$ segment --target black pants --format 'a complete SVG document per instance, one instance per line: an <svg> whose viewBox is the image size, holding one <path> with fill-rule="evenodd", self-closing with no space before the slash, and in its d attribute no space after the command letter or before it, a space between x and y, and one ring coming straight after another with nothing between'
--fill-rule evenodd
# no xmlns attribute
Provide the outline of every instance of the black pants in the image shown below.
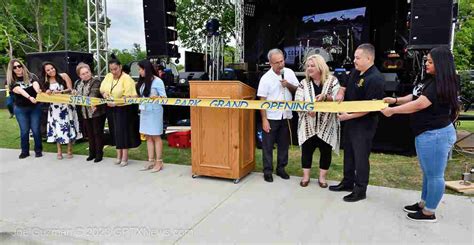
<svg viewBox="0 0 474 245"><path fill-rule="evenodd" d="M316 135L315 135L305 141L302 146L302 157L301 155L302 168L306 169L310 169L312 165L313 155L314 151L319 147L320 155L319 167L324 170L328 170L330 166L332 158L332 146L327 143L321 139Z"/></svg>
<svg viewBox="0 0 474 245"><path fill-rule="evenodd" d="M116 149L127 149L134 148L138 147L141 143L139 131L138 105L128 105L124 106L108 107L112 109L112 116L114 128L114 136L116 147Z"/></svg>
<svg viewBox="0 0 474 245"><path fill-rule="evenodd" d="M115 128L113 116L113 111L112 107L107 107L106 111L106 115L109 132L110 141L109 144L110 146L114 146L116 145L115 140Z"/></svg>
<svg viewBox="0 0 474 245"><path fill-rule="evenodd" d="M354 121L348 121L345 123L344 134L344 175L343 182L348 185L352 185L355 184L355 191L362 192L366 191L369 180L370 167L369 162L369 158L372 146L372 141L376 131L377 122L365 120L359 120L355 119Z"/></svg>
<svg viewBox="0 0 474 245"><path fill-rule="evenodd" d="M271 128L269 133L263 132L262 146L263 168L263 174L271 174L273 171L273 147L276 142L278 146L277 149L277 171L283 170L288 163L289 136L288 119L284 119L282 120L268 120Z"/></svg>
<svg viewBox="0 0 474 245"><path fill-rule="evenodd" d="M103 155L104 137L104 127L106 116L102 115L97 117L87 119L83 119L83 125L87 133L88 138L89 142L89 156L98 157L102 157Z"/></svg>

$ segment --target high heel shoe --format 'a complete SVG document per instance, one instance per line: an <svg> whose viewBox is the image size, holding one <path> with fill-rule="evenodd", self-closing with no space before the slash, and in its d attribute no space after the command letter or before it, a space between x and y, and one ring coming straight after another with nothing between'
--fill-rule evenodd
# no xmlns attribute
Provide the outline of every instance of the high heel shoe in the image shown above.
<svg viewBox="0 0 474 245"><path fill-rule="evenodd" d="M120 164L121 167L124 167L128 165L128 161L129 160L125 161L122 160Z"/></svg>
<svg viewBox="0 0 474 245"><path fill-rule="evenodd" d="M162 170L164 166L162 159L158 159L160 160L156 160L155 164L151 172L152 173L158 172Z"/></svg>
<svg viewBox="0 0 474 245"><path fill-rule="evenodd" d="M154 165L155 165L154 161L156 160L152 159L148 159L148 164L146 165L141 169L139 170L142 171L146 171L148 170L153 169Z"/></svg>

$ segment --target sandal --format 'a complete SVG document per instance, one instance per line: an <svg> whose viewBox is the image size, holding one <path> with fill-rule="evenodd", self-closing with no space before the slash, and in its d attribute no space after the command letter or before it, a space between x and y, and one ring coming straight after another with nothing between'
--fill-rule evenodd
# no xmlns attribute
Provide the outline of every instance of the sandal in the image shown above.
<svg viewBox="0 0 474 245"><path fill-rule="evenodd" d="M58 160L62 160L63 158L62 154L57 154L57 158Z"/></svg>
<svg viewBox="0 0 474 245"><path fill-rule="evenodd" d="M158 159L160 160L156 160L155 163L155 164L152 171L150 172L153 173L158 172L162 170L164 166L163 161L162 159ZM155 166L159 165L158 166L158 167Z"/></svg>
<svg viewBox="0 0 474 245"><path fill-rule="evenodd" d="M128 165L128 161L121 161L120 166L123 167L127 166Z"/></svg>
<svg viewBox="0 0 474 245"><path fill-rule="evenodd" d="M117 159L113 162L117 165L121 163L121 159L117 158Z"/></svg>
<svg viewBox="0 0 474 245"><path fill-rule="evenodd" d="M66 158L71 159L73 158L73 154L71 153L67 153L67 154Z"/></svg>
<svg viewBox="0 0 474 245"><path fill-rule="evenodd" d="M155 165L154 160L155 159L148 159L148 164L146 165L141 169L139 170L142 171L146 171L152 169L153 169L154 165Z"/></svg>

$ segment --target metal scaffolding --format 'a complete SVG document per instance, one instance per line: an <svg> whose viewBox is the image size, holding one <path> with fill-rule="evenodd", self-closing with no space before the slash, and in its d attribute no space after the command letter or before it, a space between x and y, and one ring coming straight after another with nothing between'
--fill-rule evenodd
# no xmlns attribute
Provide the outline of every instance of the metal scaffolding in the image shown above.
<svg viewBox="0 0 474 245"><path fill-rule="evenodd" d="M235 55L235 63L245 62L244 61L244 9L244 0L235 0L235 31L236 29L235 38L236 42Z"/></svg>
<svg viewBox="0 0 474 245"><path fill-rule="evenodd" d="M107 27L107 21L106 0L87 0L87 16L88 38L88 51L93 54L95 65L94 70L96 75L101 78L105 76L108 72L108 50Z"/></svg>

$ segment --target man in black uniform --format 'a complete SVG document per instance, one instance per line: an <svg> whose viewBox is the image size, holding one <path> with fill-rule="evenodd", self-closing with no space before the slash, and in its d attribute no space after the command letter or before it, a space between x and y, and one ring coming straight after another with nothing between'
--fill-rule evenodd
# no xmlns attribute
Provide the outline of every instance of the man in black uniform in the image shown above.
<svg viewBox="0 0 474 245"><path fill-rule="evenodd" d="M378 121L378 116L379 112L361 112L357 113L343 113L339 115L340 121L346 121L343 135L344 139L344 179L337 185L328 187L332 191L347 191L353 192L342 199L348 202L355 202L366 198L366 191L369 180L369 173L370 169L369 162L369 157L372 145L372 141L375 134ZM373 45L366 43L359 46L356 50L354 56L354 62L355 68L346 84L341 84L341 87L336 97L336 101L352 101L382 99L384 96L384 78L377 68L374 66L375 50Z"/></svg>

